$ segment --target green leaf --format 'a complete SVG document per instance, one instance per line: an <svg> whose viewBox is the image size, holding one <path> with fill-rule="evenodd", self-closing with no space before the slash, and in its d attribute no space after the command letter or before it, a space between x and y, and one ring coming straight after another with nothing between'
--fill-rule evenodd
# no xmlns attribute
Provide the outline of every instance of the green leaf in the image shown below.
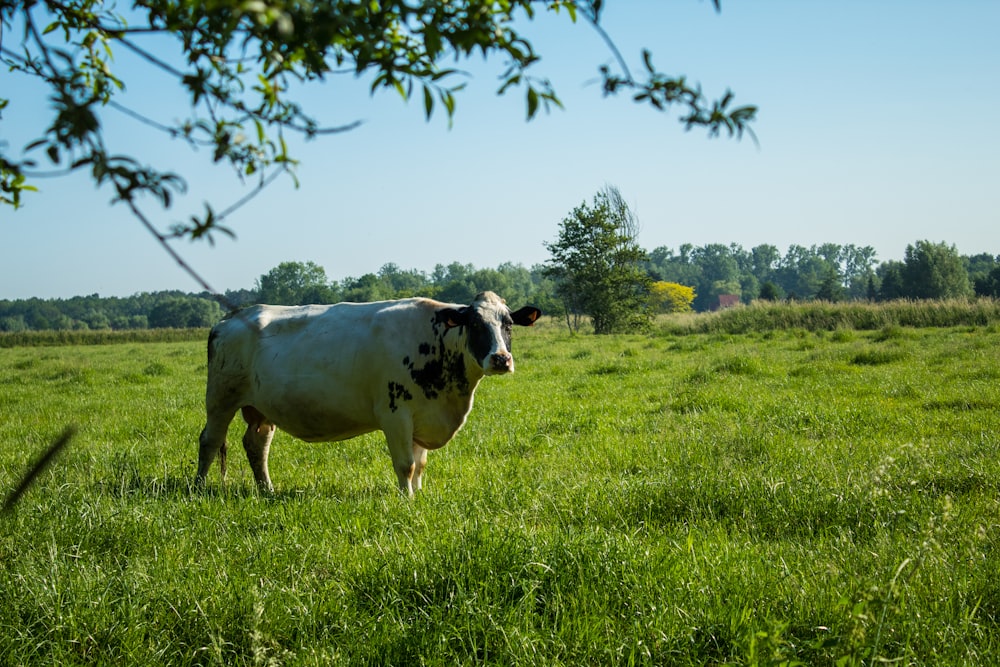
<svg viewBox="0 0 1000 667"><path fill-rule="evenodd" d="M533 118L537 112L539 100L538 93L533 87L529 87L527 93L527 116L529 120Z"/></svg>
<svg viewBox="0 0 1000 667"><path fill-rule="evenodd" d="M455 100L453 95L451 91L442 91L440 95L442 103L443 103L447 111L449 118L453 116L455 108Z"/></svg>
<svg viewBox="0 0 1000 667"><path fill-rule="evenodd" d="M428 86L424 85L423 90L425 114L426 119L429 120L432 115L434 103L432 92Z"/></svg>
<svg viewBox="0 0 1000 667"><path fill-rule="evenodd" d="M513 85L518 85L521 81L521 76L520 74L509 77L503 84L497 92L498 96L504 94L509 87Z"/></svg>
<svg viewBox="0 0 1000 667"><path fill-rule="evenodd" d="M402 83L399 79L393 78L392 81L392 85L403 99L406 100L408 96L406 91Z"/></svg>

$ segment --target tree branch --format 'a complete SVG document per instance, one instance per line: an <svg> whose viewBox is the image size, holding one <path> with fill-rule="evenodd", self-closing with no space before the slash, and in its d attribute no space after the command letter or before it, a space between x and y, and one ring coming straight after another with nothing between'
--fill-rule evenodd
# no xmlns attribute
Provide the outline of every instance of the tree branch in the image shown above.
<svg viewBox="0 0 1000 667"><path fill-rule="evenodd" d="M56 456L65 448L76 433L76 428L71 426L66 428L63 432L43 453L27 472L18 485L7 497L2 508L4 513L10 512L35 480L54 460Z"/></svg>

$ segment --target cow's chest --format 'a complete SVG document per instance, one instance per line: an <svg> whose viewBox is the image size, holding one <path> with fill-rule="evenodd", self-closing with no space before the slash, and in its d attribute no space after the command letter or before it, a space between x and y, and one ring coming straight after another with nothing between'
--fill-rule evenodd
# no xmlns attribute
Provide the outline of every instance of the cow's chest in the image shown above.
<svg viewBox="0 0 1000 667"><path fill-rule="evenodd" d="M472 407L472 394L465 396L440 396L434 401L414 406L414 410L410 413L413 424L413 439L423 446L429 449L435 449L444 445L455 436L464 423Z"/></svg>

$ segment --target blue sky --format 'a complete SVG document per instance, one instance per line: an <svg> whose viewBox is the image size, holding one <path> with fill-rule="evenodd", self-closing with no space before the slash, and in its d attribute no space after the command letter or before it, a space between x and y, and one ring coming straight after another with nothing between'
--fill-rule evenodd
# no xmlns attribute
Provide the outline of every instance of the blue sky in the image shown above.
<svg viewBox="0 0 1000 667"><path fill-rule="evenodd" d="M624 99L604 99L594 81L598 67L613 60L600 38L588 25L546 15L522 28L543 58L535 73L550 78L566 107L526 123L523 95L494 96L502 63L475 60L462 66L474 74L460 95L452 129L442 114L426 123L420 99L406 105L392 92L369 96L367 83L343 76L304 90L300 98L326 126L363 120L361 127L346 134L293 144L301 187L280 180L228 221L238 239L219 238L216 244L180 242L177 249L217 290L251 288L258 277L283 261L314 261L334 280L376 271L387 262L424 271L455 261L489 268L508 261L529 266L549 258L543 242L555 240L561 219L607 184L616 185L638 214L643 248L714 243L786 247L830 242L874 246L879 260L900 259L907 245L921 239L954 244L962 254L1000 253L1000 41L1000 1L809 0L723 1L721 13L699 0L620 0L606 2L603 25L636 71L642 47L649 48L660 71L686 75L714 99L730 87L738 102L759 105L758 148L751 140L709 139L700 131L683 132L675 112L662 114ZM0 298L110 296L165 289L199 290L122 206L109 207L110 193L95 190L85 177L37 182L42 193L29 196L22 210L0 209ZM220 211L246 192L229 170L211 165L210 155L167 140L111 109L102 116L113 148L187 176L189 192L165 213L148 204L145 211L162 227L201 212L207 199ZM0 91L13 100L0 121L0 140L18 148L35 138L47 109L44 90L3 70ZM116 65L129 87L123 103L156 119L171 120L183 112L176 84L119 54Z"/></svg>

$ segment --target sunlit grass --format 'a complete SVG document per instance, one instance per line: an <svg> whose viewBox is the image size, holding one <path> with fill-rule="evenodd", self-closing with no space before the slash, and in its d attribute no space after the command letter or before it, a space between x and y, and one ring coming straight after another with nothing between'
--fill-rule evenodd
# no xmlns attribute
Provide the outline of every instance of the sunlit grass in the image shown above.
<svg viewBox="0 0 1000 667"><path fill-rule="evenodd" d="M811 664L991 664L1000 660L1000 501L1000 332L994 327L916 329L895 325L874 328L602 337L571 335L553 326L516 332L517 374L483 381L466 428L445 449L431 453L423 493L410 502L399 495L380 434L338 444L306 444L279 433L270 457L275 496L257 495L234 426L230 436L230 482L223 488L214 469L205 492L191 488L203 415L204 344L192 342L0 349L0 415L8 445L0 454L0 492L8 492L36 454L69 423L79 425L78 438L13 511L0 520L0 663L356 664L777 664L787 660Z"/></svg>

